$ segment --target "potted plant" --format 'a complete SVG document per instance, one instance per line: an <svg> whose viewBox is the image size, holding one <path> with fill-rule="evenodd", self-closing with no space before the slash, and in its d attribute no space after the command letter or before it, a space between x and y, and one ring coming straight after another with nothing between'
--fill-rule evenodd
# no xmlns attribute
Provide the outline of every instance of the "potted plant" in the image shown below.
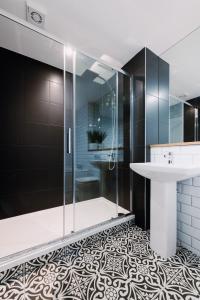
<svg viewBox="0 0 200 300"><path fill-rule="evenodd" d="M89 147L89 150L95 150L99 149L99 145L102 144L102 143L105 139L107 135L106 132L104 132L97 130L93 130L91 131L87 131Z"/></svg>

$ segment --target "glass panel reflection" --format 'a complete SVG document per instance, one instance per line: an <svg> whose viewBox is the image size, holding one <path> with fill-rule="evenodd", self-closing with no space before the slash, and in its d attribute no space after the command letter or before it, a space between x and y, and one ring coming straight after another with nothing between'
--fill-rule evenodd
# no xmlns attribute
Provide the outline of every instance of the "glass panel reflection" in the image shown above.
<svg viewBox="0 0 200 300"><path fill-rule="evenodd" d="M117 205L118 197L118 168L119 152L123 146L122 137L117 135L123 130L119 130L118 109L117 72L109 67L103 65L98 62L79 53L76 56L75 85L75 175L75 230L77 230L97 224L116 217L119 209Z"/></svg>

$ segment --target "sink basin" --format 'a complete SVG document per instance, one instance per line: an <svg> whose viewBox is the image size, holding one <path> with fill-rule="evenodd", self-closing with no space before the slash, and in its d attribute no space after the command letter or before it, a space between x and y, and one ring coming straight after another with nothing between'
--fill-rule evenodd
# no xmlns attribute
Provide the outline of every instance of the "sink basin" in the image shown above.
<svg viewBox="0 0 200 300"><path fill-rule="evenodd" d="M148 162L150 163L131 163L129 167L137 173L149 179L162 182L174 182L184 180L193 177L198 176L200 173L200 166L190 165L185 165L163 164L154 163Z"/></svg>
<svg viewBox="0 0 200 300"><path fill-rule="evenodd" d="M175 255L176 251L177 235L177 213L176 190L176 182L200 175L200 166L192 165L164 164L153 163L131 163L130 168L137 173L151 180L150 222L150 245L153 250L159 255L165 258Z"/></svg>

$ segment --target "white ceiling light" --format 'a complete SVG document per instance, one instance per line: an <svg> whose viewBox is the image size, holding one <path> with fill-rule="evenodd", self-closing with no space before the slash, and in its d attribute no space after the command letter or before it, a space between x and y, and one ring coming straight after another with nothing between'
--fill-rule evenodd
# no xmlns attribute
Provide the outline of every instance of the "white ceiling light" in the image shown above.
<svg viewBox="0 0 200 300"><path fill-rule="evenodd" d="M104 80L99 77L96 77L93 81L99 84L103 85L105 82Z"/></svg>
<svg viewBox="0 0 200 300"><path fill-rule="evenodd" d="M97 74L105 80L108 80L114 75L113 70L108 67L101 64L97 62L95 62L90 68L91 71Z"/></svg>

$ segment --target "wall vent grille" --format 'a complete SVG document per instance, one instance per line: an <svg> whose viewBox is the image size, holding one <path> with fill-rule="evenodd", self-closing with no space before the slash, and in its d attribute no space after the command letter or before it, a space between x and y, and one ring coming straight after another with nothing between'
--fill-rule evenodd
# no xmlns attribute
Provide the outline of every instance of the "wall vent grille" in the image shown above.
<svg viewBox="0 0 200 300"><path fill-rule="evenodd" d="M28 3L26 3L26 18L28 22L40 28L44 28L45 22L45 15L44 13L37 9L32 7L33 6Z"/></svg>

